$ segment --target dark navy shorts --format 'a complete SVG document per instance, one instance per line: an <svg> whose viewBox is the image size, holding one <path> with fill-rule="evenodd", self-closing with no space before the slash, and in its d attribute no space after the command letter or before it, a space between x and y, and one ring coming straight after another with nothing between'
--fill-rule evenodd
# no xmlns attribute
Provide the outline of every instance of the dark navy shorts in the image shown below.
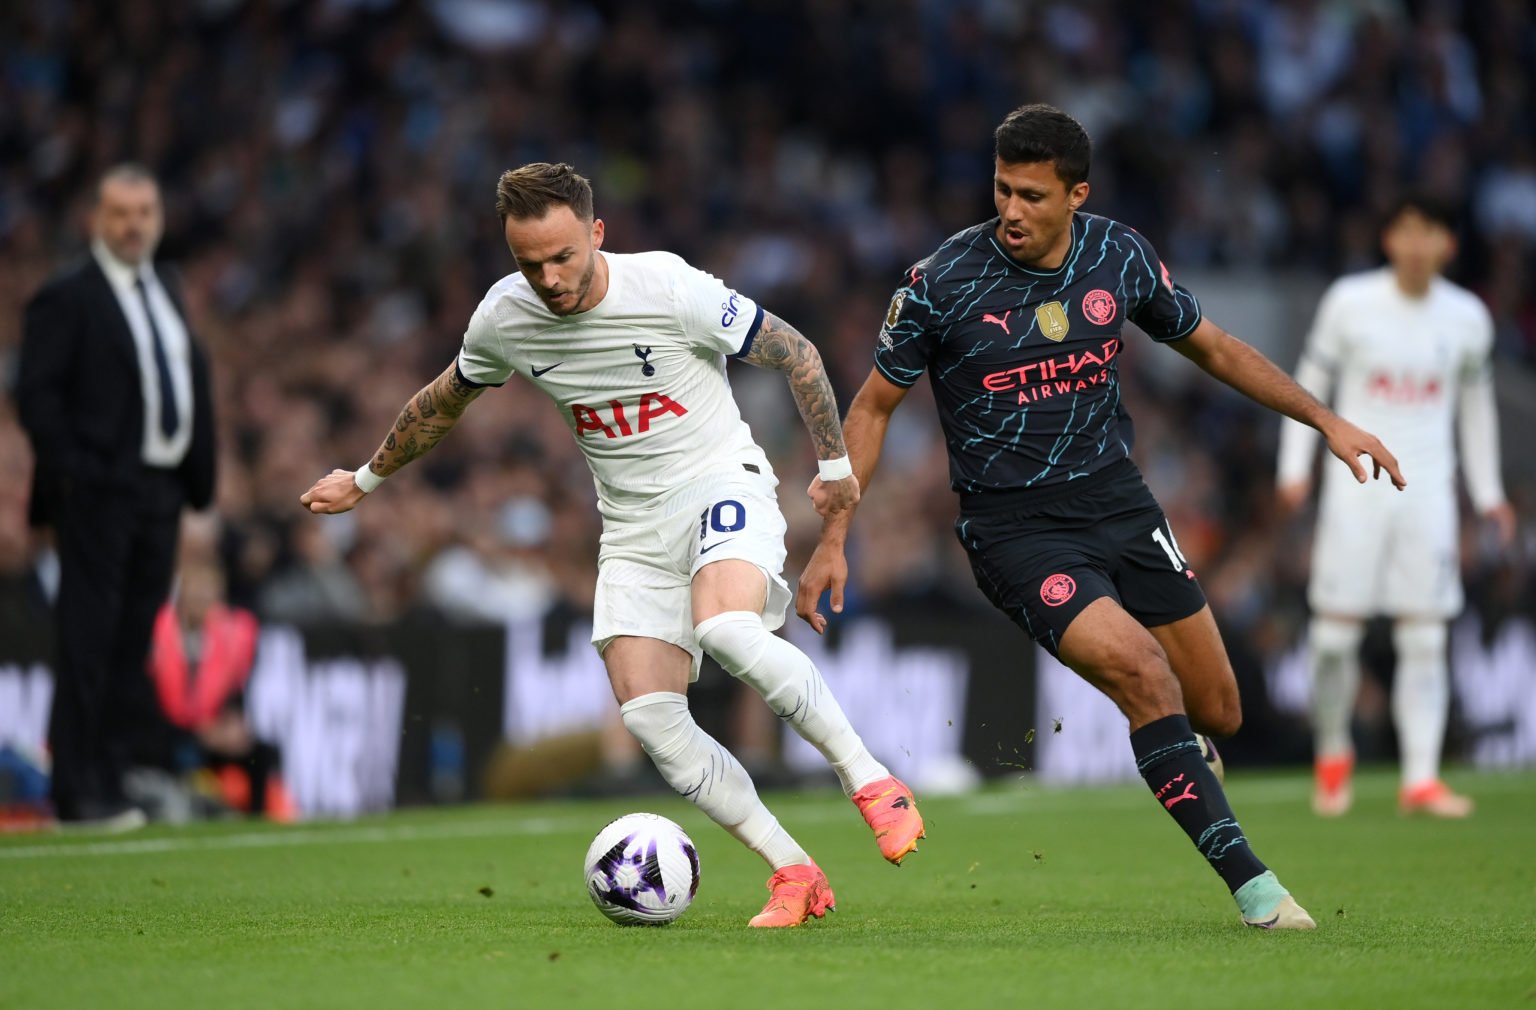
<svg viewBox="0 0 1536 1010"><path fill-rule="evenodd" d="M1129 459L1088 477L1055 487L1030 491L1003 491L964 496L955 532L969 557L976 582L988 599L1055 656L1063 633L1082 610L1100 597L1112 598L1144 626L1154 627L1189 617L1206 606L1204 593L1178 546L1166 516Z"/></svg>

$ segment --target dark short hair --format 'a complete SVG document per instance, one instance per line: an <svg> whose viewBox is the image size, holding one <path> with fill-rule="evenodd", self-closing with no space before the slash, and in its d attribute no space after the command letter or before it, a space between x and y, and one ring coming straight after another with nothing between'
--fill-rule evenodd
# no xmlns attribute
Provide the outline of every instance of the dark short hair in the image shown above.
<svg viewBox="0 0 1536 1010"><path fill-rule="evenodd" d="M503 172L498 182L496 208L503 222L509 217L517 219L535 219L543 217L553 206L567 205L579 220L593 221L593 196L590 183L569 164L532 163Z"/></svg>
<svg viewBox="0 0 1536 1010"><path fill-rule="evenodd" d="M101 203L104 187L110 182L147 183L158 187L158 181L148 167L138 162L121 162L110 167L98 178L95 190L95 199L97 204Z"/></svg>
<svg viewBox="0 0 1536 1010"><path fill-rule="evenodd" d="M1391 228L1405 213L1414 212L1454 233L1458 225L1458 211L1453 201L1426 191L1410 190L1399 195L1389 206L1383 220L1383 228Z"/></svg>
<svg viewBox="0 0 1536 1010"><path fill-rule="evenodd" d="M1050 105L1038 103L1021 106L1010 113L995 130L995 156L1004 163L1019 164L1053 161L1057 175L1069 188L1088 179L1092 149L1091 141L1081 124L1069 115Z"/></svg>

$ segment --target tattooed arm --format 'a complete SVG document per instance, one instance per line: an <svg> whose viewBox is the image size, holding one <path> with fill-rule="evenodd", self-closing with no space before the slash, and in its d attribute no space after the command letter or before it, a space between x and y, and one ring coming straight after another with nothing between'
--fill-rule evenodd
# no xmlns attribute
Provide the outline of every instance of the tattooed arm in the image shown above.
<svg viewBox="0 0 1536 1010"><path fill-rule="evenodd" d="M834 460L847 455L835 396L819 353L813 344L792 326L772 313L765 312L751 349L741 360L759 367L785 372L801 416L810 434L819 460ZM851 476L844 479L820 482L821 496L813 495L817 511L826 517L855 507L859 499L859 482Z"/></svg>
<svg viewBox="0 0 1536 1010"><path fill-rule="evenodd" d="M469 403L479 396L484 387L470 385L459 375L456 361L405 404L390 431L369 465L369 469L380 479L389 476L433 447L454 425ZM348 511L361 501L365 493L355 480L353 472L339 469L319 480L299 501L310 511L317 514L332 514Z"/></svg>

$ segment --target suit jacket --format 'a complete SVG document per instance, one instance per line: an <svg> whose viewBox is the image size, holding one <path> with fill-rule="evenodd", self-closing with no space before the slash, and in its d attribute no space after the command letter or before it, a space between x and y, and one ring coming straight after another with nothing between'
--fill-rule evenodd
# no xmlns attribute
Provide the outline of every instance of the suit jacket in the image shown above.
<svg viewBox="0 0 1536 1010"><path fill-rule="evenodd" d="M29 515L34 526L53 523L62 496L73 488L87 488L106 495L131 490L142 474L142 446L145 409L136 350L130 326L104 272L91 255L49 279L26 306L16 394L21 423L30 437L36 460ZM200 510L211 502L215 476L214 423L207 358L191 333L177 283L167 270L156 272L188 329L193 406L191 442L178 471L187 504Z"/></svg>

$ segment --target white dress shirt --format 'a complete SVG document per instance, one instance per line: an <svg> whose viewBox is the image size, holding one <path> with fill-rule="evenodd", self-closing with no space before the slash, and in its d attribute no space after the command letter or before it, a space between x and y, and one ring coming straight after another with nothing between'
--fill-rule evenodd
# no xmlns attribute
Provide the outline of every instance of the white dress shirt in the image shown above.
<svg viewBox="0 0 1536 1010"><path fill-rule="evenodd" d="M192 382L189 337L184 323L148 260L136 267L117 259L100 240L92 243L92 252L115 293L134 340L144 409L142 459L147 466L176 469L182 462L190 446L193 424ZM162 396L153 350L153 334L134 280L143 279L145 292L166 357L177 410L177 427L169 437L162 431L160 420Z"/></svg>

